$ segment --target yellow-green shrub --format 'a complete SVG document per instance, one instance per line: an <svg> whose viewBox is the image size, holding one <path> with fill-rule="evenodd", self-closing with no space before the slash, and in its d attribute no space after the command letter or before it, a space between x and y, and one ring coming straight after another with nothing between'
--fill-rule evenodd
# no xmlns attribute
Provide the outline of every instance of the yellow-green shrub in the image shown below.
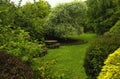
<svg viewBox="0 0 120 79"><path fill-rule="evenodd" d="M105 35L101 36L95 40L95 41L91 43L89 47L88 47L86 51L86 55L84 61L84 63L85 71L89 79L96 79L96 78L99 74L102 68L102 67L104 64L105 59L109 56L108 55L115 51L118 47L119 49L120 43L120 35L118 34L111 34L109 35Z"/></svg>
<svg viewBox="0 0 120 79"><path fill-rule="evenodd" d="M105 62L104 61L105 66L103 66L103 67L100 74L99 73L98 79L120 79L120 48L113 53L109 55Z"/></svg>

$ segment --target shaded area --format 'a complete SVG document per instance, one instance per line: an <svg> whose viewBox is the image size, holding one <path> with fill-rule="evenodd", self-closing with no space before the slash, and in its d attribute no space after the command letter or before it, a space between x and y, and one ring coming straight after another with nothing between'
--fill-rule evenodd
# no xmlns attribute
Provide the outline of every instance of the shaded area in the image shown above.
<svg viewBox="0 0 120 79"><path fill-rule="evenodd" d="M87 43L87 41L85 40L73 38L52 38L47 40L50 40L48 41L55 40L59 43L61 43L59 44L63 46L66 45L78 45Z"/></svg>
<svg viewBox="0 0 120 79"><path fill-rule="evenodd" d="M80 39L66 38L68 39L59 39L59 41L61 44L62 45L78 45L87 43L88 42Z"/></svg>

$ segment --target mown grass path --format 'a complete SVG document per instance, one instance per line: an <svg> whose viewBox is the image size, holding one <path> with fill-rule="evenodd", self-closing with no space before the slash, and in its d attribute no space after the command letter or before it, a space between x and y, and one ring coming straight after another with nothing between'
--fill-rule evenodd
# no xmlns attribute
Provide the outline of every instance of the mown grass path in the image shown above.
<svg viewBox="0 0 120 79"><path fill-rule="evenodd" d="M61 79L86 79L87 77L85 73L83 65L85 54L86 49L90 43L91 42L96 38L96 35L94 34L83 34L81 35L72 37L76 39L81 39L87 41L87 43L86 44L76 45L70 45L60 46L60 48L56 49L51 49L49 50L47 55L41 59L45 61L54 59L56 60L56 64L54 65L53 66L51 70L53 73L54 74L58 72L59 74L63 74L63 78Z"/></svg>

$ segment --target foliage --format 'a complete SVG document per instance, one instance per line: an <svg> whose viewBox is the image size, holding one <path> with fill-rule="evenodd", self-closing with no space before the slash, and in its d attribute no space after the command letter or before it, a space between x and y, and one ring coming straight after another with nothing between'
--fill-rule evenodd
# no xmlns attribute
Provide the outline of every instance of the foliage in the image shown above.
<svg viewBox="0 0 120 79"><path fill-rule="evenodd" d="M120 12L119 8L120 8L119 4L119 0L87 0L86 2L88 6L88 25L90 25L90 26L94 27L96 33L99 34L104 34L104 32L108 31L116 22L119 18L120 13L118 12Z"/></svg>
<svg viewBox="0 0 120 79"><path fill-rule="evenodd" d="M44 69L47 70L48 70L49 67L51 65L47 64L46 64L48 67L47 69L44 68L47 68L43 65L42 67L40 64L42 62L38 61L36 61L40 63L38 64L34 62L37 62L32 60L35 58L39 58L44 55L44 44L41 43L43 42L39 42L39 44L36 40L32 40L29 34L29 32L31 33L36 34L36 33L32 27L27 27L27 24L29 24L33 23L34 20L34 22L35 23L39 22L38 23L42 20L46 15L45 14L44 12L43 15L45 15L45 16L40 16L41 20L35 16L36 14L33 16L31 12L31 15L29 15L34 17L30 17L27 15L28 14L24 15L20 12L22 11L21 8L23 7L17 7L13 5L14 8L13 9L10 5L6 4L2 4L4 5L0 5L0 51L4 51L8 53L16 56L26 63L29 67L31 67L34 73L33 72L34 79L42 79L43 77L44 76L44 78L45 78L49 77L47 75L49 74L45 75L45 76L43 75L47 73L45 73ZM35 29L39 30L36 26L39 26L39 24L38 24L34 27L36 28ZM39 5L39 2L34 2L38 5ZM40 4L40 6L44 6L45 8L45 6ZM30 10L32 10L28 8L30 7L26 7ZM23 25L23 27L22 28L22 23ZM26 8L24 11L26 10L27 12ZM43 8L42 11L44 11ZM29 4L32 5L34 4ZM35 4L33 7L34 8ZM34 19L39 19L37 20ZM25 27L25 29L23 28L24 27ZM33 75L28 75L31 76ZM35 24L32 24L34 25L35 25ZM28 32L26 32L27 30ZM11 66L13 66L12 64ZM7 79L9 79L8 77Z"/></svg>
<svg viewBox="0 0 120 79"><path fill-rule="evenodd" d="M101 69L104 64L103 63L104 61L110 53L116 50L120 45L120 41L119 38L120 40L120 35L116 34L118 35L112 34L111 35L109 34L102 36L98 38L92 43L91 44L87 49L86 54L84 61L84 65L86 73L90 79L96 79L96 78L98 75Z"/></svg>
<svg viewBox="0 0 120 79"><path fill-rule="evenodd" d="M21 59L23 61L30 67L34 65L36 65L38 68L36 68L36 70L41 71L38 69L40 66L41 68L41 66L33 62L35 61L32 61L34 57L35 58L40 57L44 55L43 48L44 45L42 44L38 44L38 42L36 41L30 41L30 37L26 31L25 33L23 29L22 31L19 27L19 29L14 29L16 30L11 29L10 26L6 26L2 27L1 25L0 30L0 51L5 51L10 54L14 55ZM32 67L32 69L34 72L35 73L35 71ZM39 76L41 75L40 73ZM36 77L35 75L33 76Z"/></svg>
<svg viewBox="0 0 120 79"><path fill-rule="evenodd" d="M46 63L42 63L37 59L42 56L43 56L44 52L43 51L43 46L45 45L41 44L38 44L37 41L30 41L29 37L30 37L27 32L24 32L24 30L18 29L14 30L7 26L6 25L6 29L5 27L0 27L0 51L5 51L10 54L14 55L18 57L27 64L31 67L34 73L33 74L35 75L33 75L35 79L39 79L43 78L43 79L45 78L50 79L48 78L55 77L56 79L56 74L55 76L53 75L49 75L49 69L51 68L51 64L54 64L54 61L50 61Z"/></svg>
<svg viewBox="0 0 120 79"><path fill-rule="evenodd" d="M40 44L36 43L38 42L31 42L29 39L30 36L29 36L27 32L23 32L25 31L20 29L13 30L8 26L6 26L6 28L1 26L0 31L1 29L0 33L1 31L0 36L0 42L1 40L0 45L0 50L1 50L5 51L4 50L9 53L14 54L14 55L19 57L20 58L25 61L27 61L34 57L35 56L40 56L42 53L42 46L44 45Z"/></svg>
<svg viewBox="0 0 120 79"><path fill-rule="evenodd" d="M120 34L120 21L118 20L114 26L110 29L109 33Z"/></svg>
<svg viewBox="0 0 120 79"><path fill-rule="evenodd" d="M33 79L33 73L31 69L28 67L30 66L28 66L19 59L16 57L12 55L2 52L0 52L0 79Z"/></svg>
<svg viewBox="0 0 120 79"><path fill-rule="evenodd" d="M58 72L57 74L57 72L53 74L50 73L54 73L52 71L53 66L56 65L56 60L54 59L48 60L46 61L42 60L41 62L41 59L35 58L32 60L32 65L33 63L32 68L34 71L34 78L37 79L59 79L63 76Z"/></svg>
<svg viewBox="0 0 120 79"><path fill-rule="evenodd" d="M15 15L14 17L16 8L13 3L7 2L6 1L9 1L7 0L5 1L6 0L2 0L4 1L6 2L4 2L0 3L0 21L1 19L0 24L5 26L8 25L13 25L14 19Z"/></svg>
<svg viewBox="0 0 120 79"><path fill-rule="evenodd" d="M65 37L65 38L70 36L71 35L78 33L81 33L82 31L81 32L83 20L86 9L86 7L85 3L81 2L77 1L79 2L74 1L76 2L67 3L63 4L60 4L53 8L51 12L47 18L45 23L45 27L46 37L50 38L49 37L57 38L55 37L60 38Z"/></svg>
<svg viewBox="0 0 120 79"><path fill-rule="evenodd" d="M31 3L29 2L27 3L23 6L18 8L18 9L15 16L15 20L14 24L17 26L19 26L26 31L29 32L30 36L34 39L36 39L41 40L41 39L43 36L44 31L43 30L43 26L46 16L49 14L50 10L50 5L48 4L49 3L43 0L39 0L38 2Z"/></svg>
<svg viewBox="0 0 120 79"><path fill-rule="evenodd" d="M24 61L24 58L25 58L26 61L34 56L39 55L41 55L42 51L42 46L43 46L42 44L38 44L38 42L36 41L31 41L31 39L28 32L26 32L19 27L19 23L18 26L13 23L18 22L20 21L16 20L15 21L15 16L17 15L15 15L17 11L18 10L15 10L19 8L17 7L13 4L9 2L7 4L7 2L5 3L1 3L0 8L0 50L4 50L8 52L8 53L12 52L13 53L14 51L14 55L18 56L22 58ZM37 1L36 4L38 4ZM23 56L28 56L26 57Z"/></svg>
<svg viewBox="0 0 120 79"><path fill-rule="evenodd" d="M120 69L119 71L120 67L120 48L118 49L113 53L109 55L107 59L106 59L104 63L106 65L103 66L101 71L98 77L98 79L119 79L120 77Z"/></svg>

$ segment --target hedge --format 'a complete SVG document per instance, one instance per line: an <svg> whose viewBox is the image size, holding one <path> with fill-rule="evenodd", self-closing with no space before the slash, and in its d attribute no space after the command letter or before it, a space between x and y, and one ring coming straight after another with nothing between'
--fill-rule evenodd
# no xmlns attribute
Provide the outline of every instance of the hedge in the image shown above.
<svg viewBox="0 0 120 79"><path fill-rule="evenodd" d="M116 34L110 34L110 35L108 34L106 35L101 36L92 43L88 48L86 52L86 55L84 61L84 65L86 73L90 79L96 79L96 78L99 74L103 65L104 65L104 61L110 53L114 52L120 45L120 36L119 34L115 35Z"/></svg>

